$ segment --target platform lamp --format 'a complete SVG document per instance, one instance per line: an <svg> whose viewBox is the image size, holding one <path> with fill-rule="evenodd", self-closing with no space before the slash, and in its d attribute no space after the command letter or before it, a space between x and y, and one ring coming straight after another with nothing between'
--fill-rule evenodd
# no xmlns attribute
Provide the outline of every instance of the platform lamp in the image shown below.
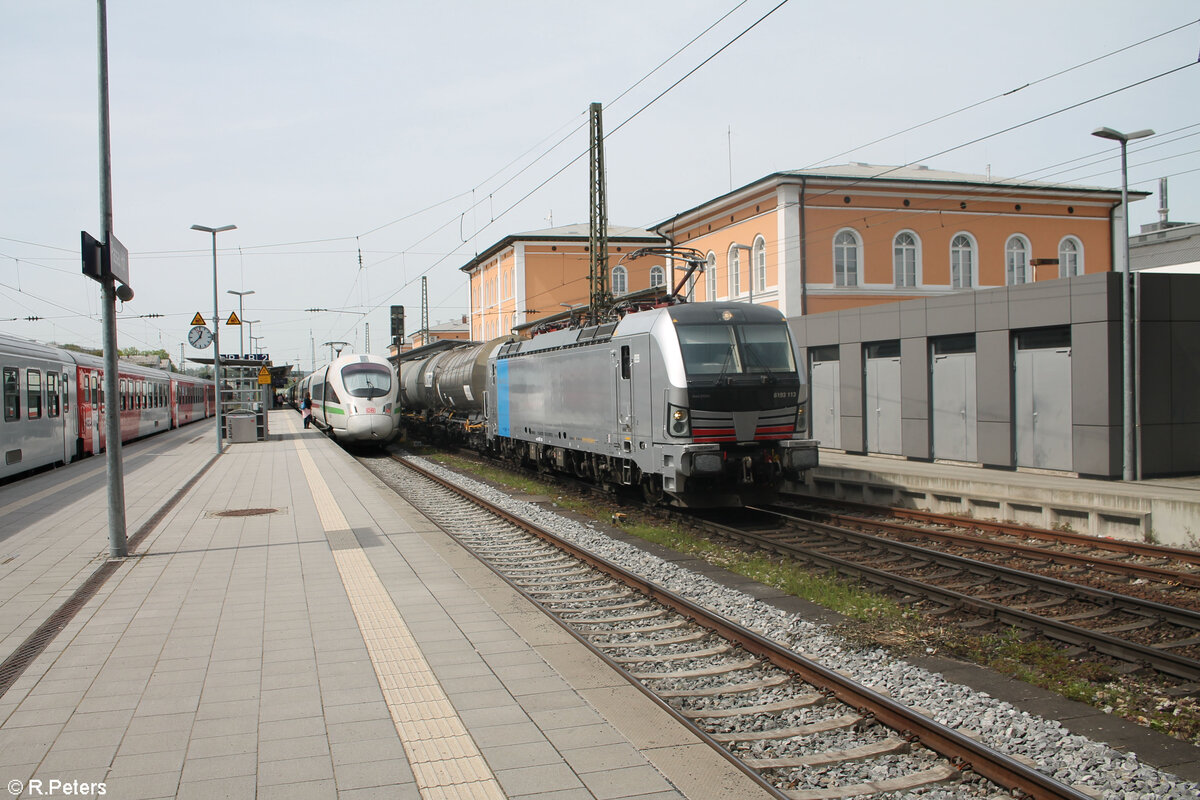
<svg viewBox="0 0 1200 800"><path fill-rule="evenodd" d="M241 323L245 324L243 305L243 299L245 295L255 294L254 290L239 291L235 290L227 290L227 293L233 294L239 296L239 307L238 316ZM245 355L244 344L244 339L242 336L241 326L239 326L239 359Z"/></svg>
<svg viewBox="0 0 1200 800"><path fill-rule="evenodd" d="M247 327L247 336L251 339L252 343L254 338L253 333L253 325L261 323L261 320L242 320L243 324ZM253 342L252 344L252 353L253 351Z"/></svg>
<svg viewBox="0 0 1200 800"><path fill-rule="evenodd" d="M213 292L214 305L213 326L214 366L215 415L216 423L216 446L218 456L222 451L222 440L221 377L220 362L218 289L216 243L216 234L237 229L237 226L232 224L215 228L194 224L191 229L212 234Z"/></svg>
<svg viewBox="0 0 1200 800"><path fill-rule="evenodd" d="M1122 246L1119 250L1120 258L1122 309L1121 329L1122 333L1123 443L1122 479L1128 482L1135 479L1134 415L1135 391L1134 384L1131 321L1131 307L1127 159L1127 145L1129 141L1154 135L1154 130L1146 129L1126 134L1107 127L1100 127L1091 132L1094 136L1119 142L1121 155L1122 197Z"/></svg>

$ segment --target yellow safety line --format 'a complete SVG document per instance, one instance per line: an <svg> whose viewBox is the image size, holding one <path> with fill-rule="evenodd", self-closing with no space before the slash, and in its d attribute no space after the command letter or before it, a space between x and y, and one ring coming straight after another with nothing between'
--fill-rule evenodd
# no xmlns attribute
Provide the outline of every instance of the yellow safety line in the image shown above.
<svg viewBox="0 0 1200 800"><path fill-rule="evenodd" d="M445 693L387 591L360 546L303 441L299 440L298 455L325 531L333 547L333 555L385 699L422 796L431 800L504 800L505 795ZM295 433L294 421L288 417L288 427Z"/></svg>

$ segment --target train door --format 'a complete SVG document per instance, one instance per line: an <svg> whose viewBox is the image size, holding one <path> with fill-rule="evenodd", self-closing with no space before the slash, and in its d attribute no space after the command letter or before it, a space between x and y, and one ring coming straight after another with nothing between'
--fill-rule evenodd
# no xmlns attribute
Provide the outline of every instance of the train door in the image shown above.
<svg viewBox="0 0 1200 800"><path fill-rule="evenodd" d="M618 431L623 434L631 434L633 421L632 356L630 345L623 345L618 350L612 351L617 361L616 370L617 418ZM625 449L630 449L629 443L626 439Z"/></svg>
<svg viewBox="0 0 1200 800"><path fill-rule="evenodd" d="M69 463L75 458L76 450L76 426L74 414L74 406L71 402L70 389L70 374L65 368L55 374L55 382L56 397L52 400L60 417L58 426L62 439L63 464Z"/></svg>

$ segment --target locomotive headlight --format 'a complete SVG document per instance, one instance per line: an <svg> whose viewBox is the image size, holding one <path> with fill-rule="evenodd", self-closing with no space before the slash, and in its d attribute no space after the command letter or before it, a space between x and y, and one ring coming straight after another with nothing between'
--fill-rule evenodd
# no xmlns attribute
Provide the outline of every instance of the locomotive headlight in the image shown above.
<svg viewBox="0 0 1200 800"><path fill-rule="evenodd" d="M681 437L690 436L690 417L687 409L668 404L668 428L670 436Z"/></svg>

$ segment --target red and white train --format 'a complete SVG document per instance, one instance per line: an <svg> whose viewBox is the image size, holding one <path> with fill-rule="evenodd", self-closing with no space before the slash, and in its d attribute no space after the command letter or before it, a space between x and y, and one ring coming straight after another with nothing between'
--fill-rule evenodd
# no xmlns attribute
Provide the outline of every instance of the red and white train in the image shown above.
<svg viewBox="0 0 1200 800"><path fill-rule="evenodd" d="M38 468L71 461L101 452L105 447L107 409L103 387L104 360L96 356L70 351L0 333L0 389L3 399L3 415L0 419L0 481ZM122 442L162 432L212 416L215 412L213 382L190 376L119 361L118 398L112 405L119 409Z"/></svg>

